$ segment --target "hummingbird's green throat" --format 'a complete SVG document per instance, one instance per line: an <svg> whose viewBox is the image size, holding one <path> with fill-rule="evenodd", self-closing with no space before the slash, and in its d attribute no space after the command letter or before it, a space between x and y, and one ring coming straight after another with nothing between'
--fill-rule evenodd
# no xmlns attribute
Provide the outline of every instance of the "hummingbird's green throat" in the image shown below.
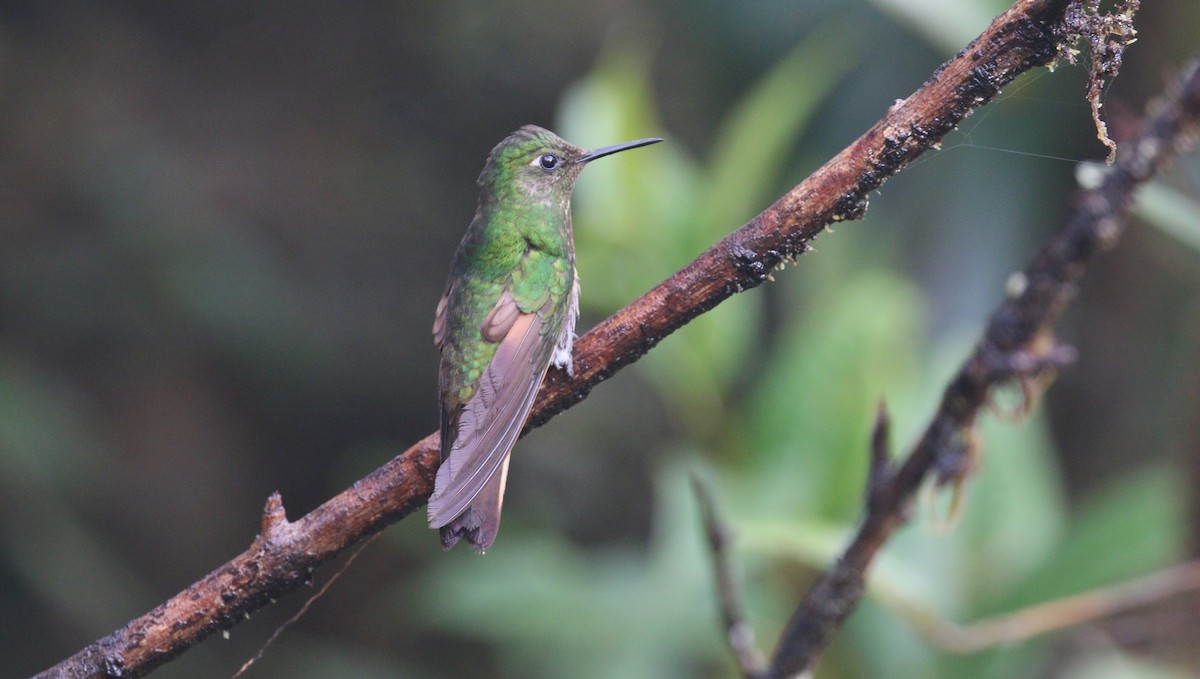
<svg viewBox="0 0 1200 679"><path fill-rule="evenodd" d="M441 463L429 505L430 526L439 529L443 546L449 548L462 538L482 552L490 546L497 534L511 450L522 429L546 370L551 363L572 372L571 351L579 305L569 198L584 164L611 154L663 141L653 137L587 151L542 128L527 124L511 134L491 151L479 179L480 195L476 213L452 260L449 278L436 311L432 334L440 351Z"/></svg>

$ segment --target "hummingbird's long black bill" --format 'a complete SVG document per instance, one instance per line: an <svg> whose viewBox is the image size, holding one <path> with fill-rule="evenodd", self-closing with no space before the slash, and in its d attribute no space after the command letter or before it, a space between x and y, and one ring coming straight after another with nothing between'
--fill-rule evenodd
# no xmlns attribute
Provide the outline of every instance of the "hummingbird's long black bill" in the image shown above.
<svg viewBox="0 0 1200 679"><path fill-rule="evenodd" d="M586 163L599 158L630 149L651 145L663 141L663 138L647 138L609 146L603 147L588 151L585 155L578 159L578 163Z"/></svg>

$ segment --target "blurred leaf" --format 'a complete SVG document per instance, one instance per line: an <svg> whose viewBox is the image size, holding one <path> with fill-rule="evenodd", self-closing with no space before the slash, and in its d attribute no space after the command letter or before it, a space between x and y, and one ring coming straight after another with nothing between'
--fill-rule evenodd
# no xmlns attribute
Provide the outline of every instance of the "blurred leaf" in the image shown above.
<svg viewBox="0 0 1200 679"><path fill-rule="evenodd" d="M938 0L872 0L880 10L889 14L947 54L954 54L987 27L995 16L1002 12L1008 3L991 0L959 0L949 3Z"/></svg>
<svg viewBox="0 0 1200 679"><path fill-rule="evenodd" d="M847 523L835 523L805 520L801 518L789 519L748 519L735 522L738 548L758 553L774 558L784 558L817 570L824 570L838 554L851 535L852 527Z"/></svg>
<svg viewBox="0 0 1200 679"><path fill-rule="evenodd" d="M894 396L911 390L917 368L918 329L924 312L918 293L904 281L888 274L873 273L840 282L836 290L816 296L807 312L796 315L777 341L776 352L768 358L760 383L746 401L746 434L730 443L744 449L754 463L749 474L755 485L738 497L751 511L847 518L857 515L867 463L867 444L877 400L882 393Z"/></svg>
<svg viewBox="0 0 1200 679"><path fill-rule="evenodd" d="M774 197L776 184L790 157L796 142L818 105L827 98L832 89L857 62L857 53L849 47L858 41L853 26L837 22L830 22L817 27L789 54L777 63L736 102L714 137L705 188L697 197L699 206L691 235L696 248L704 247L750 218Z"/></svg>
<svg viewBox="0 0 1200 679"><path fill-rule="evenodd" d="M654 531L648 551L628 550L583 551L555 537L524 534L508 523L503 541L483 557L461 550L417 585L415 593L423 610L430 610L429 623L475 638L488 640L517 675L554 677L689 676L699 660L709 664L728 661L720 641L711 581L687 474L680 469L667 469L659 477Z"/></svg>
<svg viewBox="0 0 1200 679"><path fill-rule="evenodd" d="M1067 509L1046 419L1040 409L1020 423L1003 422L993 415L983 417L980 426L981 457L979 471L967 481L964 511L961 524L955 532L961 540L957 547L962 557L963 576L959 595L963 602L987 600L989 593L1005 592L1018 585L1032 570L1044 567L1064 538L1068 522ZM997 563L1004 563L1004 569L995 568Z"/></svg>
<svg viewBox="0 0 1200 679"><path fill-rule="evenodd" d="M1061 673L1062 679L1181 679L1194 678L1195 674L1179 668L1172 668L1160 663L1128 653L1124 653L1114 648L1108 648L1084 656L1069 664Z"/></svg>
<svg viewBox="0 0 1200 679"><path fill-rule="evenodd" d="M1135 214L1179 242L1200 253L1200 203L1192 197L1182 193L1159 181L1153 181L1142 186L1133 207Z"/></svg>
<svg viewBox="0 0 1200 679"><path fill-rule="evenodd" d="M939 677L956 678L974 675L946 673L943 655L931 648L907 622L896 614L892 602L887 600L888 593L898 591L894 586L877 587L868 582L870 595L864 598L832 645L828 655L843 660L838 666L853 668L853 676L874 679L907 679L913 677L928 679ZM916 581L926 583L930 580L927 574ZM878 571L872 569L872 580ZM871 649L867 653L860 649Z"/></svg>
<svg viewBox="0 0 1200 679"><path fill-rule="evenodd" d="M1087 498L1055 549L1046 555L1042 568L1032 574L1001 603L985 612L1005 610L1116 583L1122 579L1145 574L1175 562L1182 553L1186 526L1182 512L1181 489L1176 481L1181 476L1167 467L1159 466L1119 477L1106 488Z"/></svg>
<svg viewBox="0 0 1200 679"><path fill-rule="evenodd" d="M769 200L798 138L815 109L855 61L844 27L831 25L814 31L742 96L716 134L712 158L705 168L668 145L587 170L574 198L584 307L609 311L626 303L693 258L720 236L736 228ZM694 321L641 362L682 424L703 439L725 428L723 396L743 363L760 327L762 298L735 299ZM601 143L647 135L658 129L649 77L649 59L636 48L623 44L606 52L591 75L573 87L563 99L560 127L568 137L602 132L609 137ZM592 271L604 272L605 279L589 284Z"/></svg>

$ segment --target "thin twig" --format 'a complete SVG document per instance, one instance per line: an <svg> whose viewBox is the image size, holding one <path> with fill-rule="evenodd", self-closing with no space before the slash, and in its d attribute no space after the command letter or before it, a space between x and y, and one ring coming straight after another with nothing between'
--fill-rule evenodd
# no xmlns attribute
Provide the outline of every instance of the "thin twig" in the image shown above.
<svg viewBox="0 0 1200 679"><path fill-rule="evenodd" d="M711 552L720 609L729 644L746 679L766 679L768 666L765 657L757 644L752 626L747 622L740 589L729 552L731 537L730 528L719 518L710 484L697 473L692 473L692 483Z"/></svg>
<svg viewBox="0 0 1200 679"><path fill-rule="evenodd" d="M381 535L377 533L361 543L350 555L341 566L316 593L306 600L299 610L276 628L269 638L262 645L254 656L249 659L232 675L231 679L238 679L255 663L260 660L268 647L273 644L286 628L292 625L305 615L313 603L325 595L329 589L348 569L361 553Z"/></svg>
<svg viewBox="0 0 1200 679"><path fill-rule="evenodd" d="M1200 561L1191 561L1115 584L988 618L964 625L956 625L930 615L916 615L918 629L934 646L948 653L967 654L1028 639L1066 628L1109 618L1190 592L1200 591Z"/></svg>
<svg viewBox="0 0 1200 679"><path fill-rule="evenodd" d="M1116 77L1122 64L1124 49L1135 41L1137 33L1133 24L1133 18L1140 6L1140 0L1120 0L1110 13L1100 12L1100 0L1086 0L1077 11L1078 21L1086 26L1086 30L1081 31L1087 39L1090 67L1086 98L1089 102L1098 140L1110 150L1105 162L1111 165L1117 154L1117 145L1110 137L1101 113L1102 102L1101 97L1105 83Z"/></svg>
<svg viewBox="0 0 1200 679"><path fill-rule="evenodd" d="M865 496L865 503L867 507L871 507L878 501L881 493L894 476L895 468L891 458L890 436L891 422L885 401L881 400L878 404L869 447L870 461Z"/></svg>
<svg viewBox="0 0 1200 679"><path fill-rule="evenodd" d="M938 69L922 87L890 108L885 116L851 145L753 219L704 252L697 259L580 338L575 344L574 377L553 369L543 385L526 428L534 427L584 399L593 387L643 355L669 334L734 294L761 285L778 266L807 251L809 241L833 222L860 218L866 210L868 194L926 150L934 146L968 114L987 103L1018 75L1053 60L1076 37L1064 16L1070 0L1019 0L961 53ZM427 501L438 462L436 435L431 435L296 522L281 524L254 541L250 548L150 612L91 644L39 676L44 677L137 677L170 660L213 633L240 623L249 613L308 581L312 572L350 546L408 515Z"/></svg>
<svg viewBox="0 0 1200 679"><path fill-rule="evenodd" d="M808 669L861 598L866 570L885 541L906 521L913 496L928 478L941 483L960 483L973 466L976 415L988 404L993 387L1015 380L1024 386L1044 383L1056 368L1071 360L1074 352L1055 341L1052 329L1072 297L1089 261L1101 250L1112 247L1124 227L1120 219L1132 200L1134 189L1153 175L1159 166L1192 138L1200 121L1200 61L1196 59L1165 100L1151 105L1139 135L1124 142L1115 167L1102 170L1095 187L1080 193L1074 202L1078 206L1062 231L1052 238L1010 288L1012 295L992 314L983 338L945 390L936 415L909 456L883 484L872 474L870 496L862 525L836 565L814 584L785 628L772 661L771 677L797 676Z"/></svg>

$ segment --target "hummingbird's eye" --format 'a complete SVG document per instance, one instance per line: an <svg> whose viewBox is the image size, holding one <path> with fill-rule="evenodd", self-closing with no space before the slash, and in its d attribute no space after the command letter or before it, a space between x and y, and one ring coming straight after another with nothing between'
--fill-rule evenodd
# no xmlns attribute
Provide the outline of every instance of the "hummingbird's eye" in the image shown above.
<svg viewBox="0 0 1200 679"><path fill-rule="evenodd" d="M559 157L554 154L548 153L539 157L537 162L542 169L546 171L550 171L556 168L560 161Z"/></svg>

